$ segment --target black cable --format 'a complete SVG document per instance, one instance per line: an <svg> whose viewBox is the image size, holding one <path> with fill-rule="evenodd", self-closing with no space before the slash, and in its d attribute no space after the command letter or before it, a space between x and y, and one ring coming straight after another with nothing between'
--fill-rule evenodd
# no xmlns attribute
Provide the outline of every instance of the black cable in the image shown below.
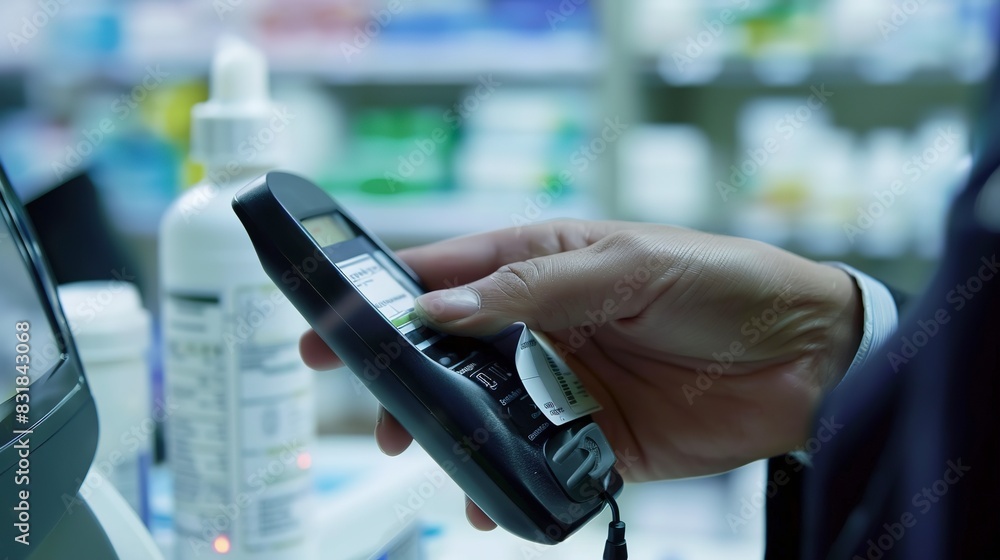
<svg viewBox="0 0 1000 560"><path fill-rule="evenodd" d="M602 497L607 503L612 511L613 518L609 526L608 535L603 556L603 560L626 560L628 557L627 547L625 537L625 524L621 521L619 508L612 494L606 491L602 491Z"/></svg>
<svg viewBox="0 0 1000 560"><path fill-rule="evenodd" d="M615 523L621 523L620 514L620 510L616 502L611 494L606 491L602 492L602 497L608 504L612 512L613 519L612 522Z"/></svg>

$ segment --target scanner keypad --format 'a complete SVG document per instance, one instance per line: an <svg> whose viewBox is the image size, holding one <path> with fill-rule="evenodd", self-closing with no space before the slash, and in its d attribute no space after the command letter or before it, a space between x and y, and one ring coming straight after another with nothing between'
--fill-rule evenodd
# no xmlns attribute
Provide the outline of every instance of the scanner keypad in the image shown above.
<svg viewBox="0 0 1000 560"><path fill-rule="evenodd" d="M540 441L545 439L539 437L550 426L544 414L527 393L519 378L495 356L488 352L474 351L461 361L450 366L449 369L470 379L494 397L500 406L500 415L509 419L519 432L531 441ZM439 357L438 362L444 364Z"/></svg>

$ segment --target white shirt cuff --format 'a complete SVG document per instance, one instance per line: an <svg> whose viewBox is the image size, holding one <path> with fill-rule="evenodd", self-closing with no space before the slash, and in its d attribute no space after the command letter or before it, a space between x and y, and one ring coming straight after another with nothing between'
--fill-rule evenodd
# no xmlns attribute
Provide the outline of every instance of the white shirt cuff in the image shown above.
<svg viewBox="0 0 1000 560"><path fill-rule="evenodd" d="M898 326L898 312L896 304L890 292L882 283L850 266L836 262L823 263L842 269L853 277L861 291L864 314L863 336L856 354L844 378L863 367L873 353L891 336Z"/></svg>

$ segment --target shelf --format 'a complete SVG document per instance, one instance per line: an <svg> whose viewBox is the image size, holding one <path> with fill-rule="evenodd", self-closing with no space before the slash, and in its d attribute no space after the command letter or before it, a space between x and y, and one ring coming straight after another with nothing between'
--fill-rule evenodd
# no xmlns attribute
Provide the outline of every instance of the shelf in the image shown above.
<svg viewBox="0 0 1000 560"><path fill-rule="evenodd" d="M556 83L597 81L603 66L603 52L592 34L564 32L537 35L518 35L510 33L497 33L418 40L387 39L370 45L349 56L343 51L348 41L286 41L263 45L273 72L278 75L305 76L340 85L365 84L473 84L490 76L497 81ZM153 61L174 79L185 76L196 77L208 75L210 45L176 45L138 44L128 47L128 55L68 64L58 62L0 57L0 72L8 74L41 72L57 75L63 81L91 79L96 76L108 81L128 86L133 85L148 72L149 61ZM303 57L302 52L310 52L313 56Z"/></svg>
<svg viewBox="0 0 1000 560"><path fill-rule="evenodd" d="M549 198L536 192L516 191L452 192L447 192L385 197L333 194L356 218L389 244L397 246L415 245L468 234L563 218L590 219L606 219L606 215L597 205L593 196L586 196L582 193L566 194L546 204Z"/></svg>
<svg viewBox="0 0 1000 560"><path fill-rule="evenodd" d="M273 65L279 72L298 72L317 76L334 83L473 83L489 74L501 80L558 82L596 79L602 67L601 52L593 38L585 34L561 33L541 36L525 36L497 34L472 38L459 36L431 41L385 41L374 44L349 57L342 51L342 43L322 45L312 50L318 54L308 61L294 55L302 51L302 45L285 45L272 51Z"/></svg>
<svg viewBox="0 0 1000 560"><path fill-rule="evenodd" d="M978 61L973 64L903 69L876 65L872 61L859 58L801 58L766 61L741 58L730 58L723 61L702 61L700 67L691 67L682 72L676 69L669 55L656 60L648 57L640 60L639 67L643 78L649 83L683 87L799 87L824 82L830 84L852 84L875 87L905 85L966 87L982 83L992 68L990 61Z"/></svg>

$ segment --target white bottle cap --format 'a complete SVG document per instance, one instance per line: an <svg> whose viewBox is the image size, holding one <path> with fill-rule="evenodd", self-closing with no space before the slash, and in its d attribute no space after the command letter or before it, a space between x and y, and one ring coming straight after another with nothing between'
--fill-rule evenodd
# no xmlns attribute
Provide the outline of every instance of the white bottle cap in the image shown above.
<svg viewBox="0 0 1000 560"><path fill-rule="evenodd" d="M89 281L66 284L58 287L59 298L81 357L86 363L108 362L132 359L143 355L150 343L150 320L148 312L142 307L138 291L134 285L119 281Z"/></svg>
<svg viewBox="0 0 1000 560"><path fill-rule="evenodd" d="M262 131L268 127L274 111L268 92L268 66L265 57L258 49L235 37L226 36L219 40L213 60L210 79L210 100L193 106L191 155L193 159L210 167L227 166L233 164L243 167L256 167L274 165L276 160L274 143L250 142L251 139L260 137Z"/></svg>

